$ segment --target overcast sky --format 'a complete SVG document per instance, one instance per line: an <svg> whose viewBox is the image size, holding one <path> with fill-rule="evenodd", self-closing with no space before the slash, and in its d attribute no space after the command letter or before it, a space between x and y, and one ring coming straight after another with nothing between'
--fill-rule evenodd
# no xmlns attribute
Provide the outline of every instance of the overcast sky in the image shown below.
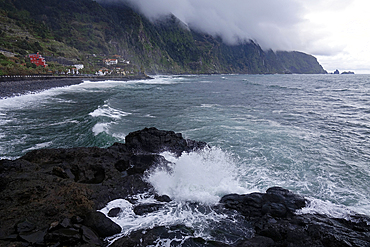
<svg viewBox="0 0 370 247"><path fill-rule="evenodd" d="M357 73L370 73L370 0L364 0L239 0L124 0L130 2L150 19L155 19L167 14L172 13L185 23L191 28L212 34L221 36L225 42L232 44L241 39L253 39L265 49L284 50L295 50L304 52L314 55L328 72L332 72L336 69L343 71L353 71Z"/></svg>

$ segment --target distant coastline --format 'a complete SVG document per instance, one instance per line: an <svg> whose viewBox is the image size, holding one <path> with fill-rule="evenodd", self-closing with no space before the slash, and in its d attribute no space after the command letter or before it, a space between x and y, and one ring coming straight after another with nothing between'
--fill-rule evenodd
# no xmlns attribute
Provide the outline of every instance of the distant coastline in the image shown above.
<svg viewBox="0 0 370 247"><path fill-rule="evenodd" d="M123 81L136 80L140 80L153 79L146 75L142 74L142 75L131 76L127 77L120 77L98 76L49 76L45 75L35 76L0 76L0 98L12 97L24 94L37 92L57 87L61 87L79 84L86 80L96 81L109 80L118 80Z"/></svg>

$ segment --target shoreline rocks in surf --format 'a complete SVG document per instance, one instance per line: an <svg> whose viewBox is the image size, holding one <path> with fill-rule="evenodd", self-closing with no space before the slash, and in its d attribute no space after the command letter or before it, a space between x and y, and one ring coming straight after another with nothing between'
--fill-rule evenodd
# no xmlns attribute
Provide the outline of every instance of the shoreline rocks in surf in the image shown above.
<svg viewBox="0 0 370 247"><path fill-rule="evenodd" d="M33 150L17 160L0 160L0 246L52 246L106 246L105 238L121 232L120 226L98 211L111 201L117 199L127 199L135 195L146 192L154 196L155 192L152 186L143 179L145 172L160 164L164 166L169 163L160 153L164 151L172 152L178 156L182 153L204 149L207 143L184 139L181 134L170 131L159 130L155 128L147 128L131 133L125 138L125 143L116 143L108 148L86 147L63 149L47 149ZM217 205L212 206L212 210L233 214L238 213L242 219L243 229L250 229L245 231L221 232L236 241L229 246L369 246L370 242L370 217L362 215L353 216L355 220L335 219L323 215L295 214L295 210L302 208L309 202L302 197L282 188L275 187L270 189L265 193L254 193L246 195L225 195ZM185 246L228 246L224 242L210 241L195 236L191 226L178 225L162 226L131 232L130 236L124 236L114 242L111 246L138 246L155 245L160 238L173 239L174 243L183 237ZM134 212L138 215L145 215L159 210L172 199L165 195L156 195L156 203L134 205ZM109 213L111 218L120 214L120 209L116 208Z"/></svg>

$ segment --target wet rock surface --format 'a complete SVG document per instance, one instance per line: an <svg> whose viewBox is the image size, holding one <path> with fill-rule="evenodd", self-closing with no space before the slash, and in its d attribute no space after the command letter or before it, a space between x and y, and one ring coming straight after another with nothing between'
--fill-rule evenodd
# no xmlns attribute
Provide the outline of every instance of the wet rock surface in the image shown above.
<svg viewBox="0 0 370 247"><path fill-rule="evenodd" d="M95 148L45 149L35 150L16 160L0 160L0 246L106 246L105 237L121 232L121 228L103 214L97 211L105 206L109 201L122 198L127 199L139 193L148 192L154 194L153 187L143 179L144 172L159 165L165 166L169 163L159 153L163 151L170 151L177 155L206 147L206 143L184 139L180 134L169 131L158 130L154 128L147 128L131 133L127 136L125 144L117 143L108 148ZM228 246L221 240L226 238L232 240L229 246L370 246L370 218L363 215L355 215L349 220L332 218L322 215L298 215L294 212L310 202L302 197L282 188L274 187L263 193L254 193L246 195L226 195L211 209L226 214L237 215L239 225L231 233L224 230L229 227L226 220L209 230L216 241L208 241L198 237L190 226L181 225L156 227L137 231L114 242L111 246L143 246L161 244L163 239L170 239L171 246ZM135 205L134 210L137 215L144 215L159 210L167 203L171 203L171 198L165 195L155 195L156 203ZM117 207L109 212L109 217L119 217L121 210ZM209 210L198 205L199 210Z"/></svg>
<svg viewBox="0 0 370 247"><path fill-rule="evenodd" d="M328 217L328 216L316 214L306 214L298 215L293 212L304 207L309 201L300 196L280 187L274 187L267 190L266 193L254 193L246 195L226 195L220 201L225 207L240 212L253 226L255 233L253 238L240 241L235 246L322 246L370 246L370 217L363 215L353 215L352 220L338 219Z"/></svg>
<svg viewBox="0 0 370 247"><path fill-rule="evenodd" d="M182 136L171 131L164 131L153 128L146 128L129 135L125 144L117 143L108 148L86 147L65 149L44 149L31 151L17 160L0 160L0 246L13 246L26 244L44 246L79 246L83 244L91 245L93 241L97 246L104 245L103 241L104 237L116 234L121 231L119 226L114 224L111 220L95 210L103 208L109 201L127 197L152 190L152 186L142 179L145 171L162 163L166 164L165 159L157 153L166 150L179 153L191 151L199 147L204 147L205 143L201 142L189 141L190 147ZM165 201L171 200L167 197L159 197Z"/></svg>

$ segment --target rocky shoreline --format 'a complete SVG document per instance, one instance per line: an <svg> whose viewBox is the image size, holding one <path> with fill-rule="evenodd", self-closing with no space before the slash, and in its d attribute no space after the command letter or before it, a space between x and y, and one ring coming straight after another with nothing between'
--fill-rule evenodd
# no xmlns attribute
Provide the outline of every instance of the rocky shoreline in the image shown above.
<svg viewBox="0 0 370 247"><path fill-rule="evenodd" d="M154 188L143 179L143 173L159 164L165 165L167 161L159 154L163 151L169 151L179 156L184 152L191 152L205 148L207 143L184 139L181 134L152 128L145 129L131 133L125 138L125 144L117 143L108 148L86 147L63 149L47 149L33 150L17 160L0 160L0 246L107 246L105 238L121 232L121 228L98 210L114 199L126 199L135 194L146 192L154 195L158 203L134 206L134 212L139 216L158 210L163 205L172 201L167 195L155 195ZM363 215L353 215L351 220L330 218L324 215L302 214L296 215L295 210L305 207L310 201L283 188L273 187L262 193L255 193L243 195L232 194L224 196L217 205L212 206L212 210L228 214L238 214L242 220L243 229L250 230L233 234L236 241L231 245L216 241L208 241L195 236L191 227L183 225L163 226L134 232L115 241L111 246L141 246L156 245L156 241L162 237L174 239L174 246L370 246L370 217ZM111 217L119 216L119 207L108 212ZM180 244L175 241L181 237L186 240ZM219 231L215 234L232 234Z"/></svg>
<svg viewBox="0 0 370 247"><path fill-rule="evenodd" d="M111 80L120 80L124 81L133 80L141 80L152 79L145 75L136 75L138 76L122 77L109 77L87 76L71 76L67 77L57 76L36 76L32 77L30 76L4 76L0 77L0 98L11 97L20 95L28 93L37 92L57 87L61 87L79 84L86 80L94 81Z"/></svg>

